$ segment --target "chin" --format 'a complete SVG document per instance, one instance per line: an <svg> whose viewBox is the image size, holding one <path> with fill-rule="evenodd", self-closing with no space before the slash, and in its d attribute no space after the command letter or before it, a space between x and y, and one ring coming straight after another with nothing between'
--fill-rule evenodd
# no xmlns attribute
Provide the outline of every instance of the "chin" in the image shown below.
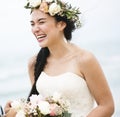
<svg viewBox="0 0 120 117"><path fill-rule="evenodd" d="M45 44L39 43L39 46L42 48L44 48L48 46Z"/></svg>
<svg viewBox="0 0 120 117"><path fill-rule="evenodd" d="M48 47L48 42L46 40L42 40L44 41L38 42L38 43L41 48Z"/></svg>

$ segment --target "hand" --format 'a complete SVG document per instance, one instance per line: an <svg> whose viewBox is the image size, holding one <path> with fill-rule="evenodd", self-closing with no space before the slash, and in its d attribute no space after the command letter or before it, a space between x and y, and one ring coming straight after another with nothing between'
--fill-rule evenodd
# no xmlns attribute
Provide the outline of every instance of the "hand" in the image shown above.
<svg viewBox="0 0 120 117"><path fill-rule="evenodd" d="M6 113L5 117L15 117L16 115L16 111L12 108L11 107L7 113Z"/></svg>
<svg viewBox="0 0 120 117"><path fill-rule="evenodd" d="M5 114L7 114L11 108L11 105L12 101L8 101L5 106L4 108Z"/></svg>
<svg viewBox="0 0 120 117"><path fill-rule="evenodd" d="M16 112L11 106L12 101L8 101L6 104L4 109L5 113L5 117L15 117L16 113Z"/></svg>

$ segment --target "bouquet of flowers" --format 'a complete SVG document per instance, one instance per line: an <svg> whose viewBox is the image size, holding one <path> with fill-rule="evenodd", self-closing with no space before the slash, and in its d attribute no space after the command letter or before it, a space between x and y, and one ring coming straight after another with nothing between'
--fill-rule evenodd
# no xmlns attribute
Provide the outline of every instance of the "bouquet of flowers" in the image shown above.
<svg viewBox="0 0 120 117"><path fill-rule="evenodd" d="M33 95L30 97L30 101L27 101L24 99L17 100L13 101L11 105L16 111L17 112L16 117L71 117L71 115L68 111L69 106L69 102L68 101L63 99L60 95L61 94L56 93L52 96L47 97L43 97L42 95Z"/></svg>

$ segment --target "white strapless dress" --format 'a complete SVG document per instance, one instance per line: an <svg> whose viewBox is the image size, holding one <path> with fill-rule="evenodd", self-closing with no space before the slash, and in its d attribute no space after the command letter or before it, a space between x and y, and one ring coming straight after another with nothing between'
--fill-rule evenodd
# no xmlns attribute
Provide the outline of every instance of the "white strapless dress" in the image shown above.
<svg viewBox="0 0 120 117"><path fill-rule="evenodd" d="M70 104L70 110L68 110L72 113L72 117L86 117L91 110L93 109L94 105L94 100L90 92L84 79L77 75L71 72L64 73L60 75L54 76L50 76L48 75L44 72L42 72L38 79L38 80L36 84L36 89L37 87L38 92L44 96L48 96L53 95L54 92L58 92L58 93L62 94L62 95L65 99L69 100Z"/></svg>

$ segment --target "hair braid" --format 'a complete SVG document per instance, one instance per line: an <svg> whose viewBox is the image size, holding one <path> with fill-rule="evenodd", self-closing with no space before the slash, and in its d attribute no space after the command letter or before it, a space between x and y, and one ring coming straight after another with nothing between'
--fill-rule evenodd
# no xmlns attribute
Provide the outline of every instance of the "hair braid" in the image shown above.
<svg viewBox="0 0 120 117"><path fill-rule="evenodd" d="M48 48L46 46L45 48L41 48L41 49L38 54L37 57L34 71L35 81L29 94L28 99L29 101L29 97L33 94L38 94L38 92L36 88L36 82L39 76L43 70L47 61L47 57L49 56L49 52L50 53Z"/></svg>

